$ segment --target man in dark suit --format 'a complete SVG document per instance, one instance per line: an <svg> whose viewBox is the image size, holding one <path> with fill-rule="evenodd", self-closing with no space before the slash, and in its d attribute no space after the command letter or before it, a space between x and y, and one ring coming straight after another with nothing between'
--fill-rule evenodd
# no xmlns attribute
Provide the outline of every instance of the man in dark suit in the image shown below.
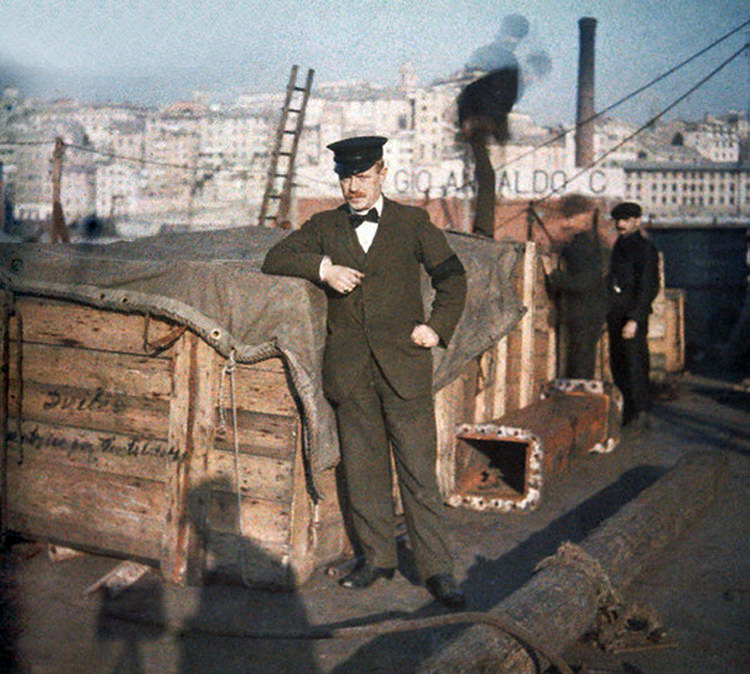
<svg viewBox="0 0 750 674"><path fill-rule="evenodd" d="M611 215L619 234L611 255L609 286L610 305L607 320L610 345L610 365L614 381L623 394L624 402L623 425L634 421L640 429L649 426L648 412L650 408L649 382L648 321L652 303L659 290L659 272L658 251L652 243L642 236L640 231L642 211L638 203L624 202L619 204L612 210Z"/></svg>
<svg viewBox="0 0 750 674"><path fill-rule="evenodd" d="M464 605L464 596L453 578L451 557L440 520L441 502L435 475L436 437L432 391L431 347L448 343L464 307L466 288L465 270L441 231L432 225L425 210L395 203L381 195L387 169L382 161L384 137L368 136L342 140L328 146L334 153L335 166L346 205L317 214L269 251L262 267L264 272L302 277L322 285L328 294L327 336L323 364L323 387L336 412L346 487L354 529L363 553L354 570L339 582L346 588L365 588L381 577L392 578L397 564L391 484L389 442L393 452L408 530L418 572L433 596L452 609ZM436 294L428 318L424 314L420 277L422 267L429 275Z"/></svg>

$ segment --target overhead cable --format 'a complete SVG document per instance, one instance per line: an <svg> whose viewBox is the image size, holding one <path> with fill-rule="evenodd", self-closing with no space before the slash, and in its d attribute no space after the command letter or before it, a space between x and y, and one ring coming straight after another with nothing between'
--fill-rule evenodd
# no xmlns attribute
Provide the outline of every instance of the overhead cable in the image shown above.
<svg viewBox="0 0 750 674"><path fill-rule="evenodd" d="M542 203L563 189L570 183L595 166L608 156L620 148L657 121L702 86L724 68L750 48L750 44L745 44L679 97L618 143L611 147L594 161L580 170L564 183L533 203L537 204ZM524 208L501 223L501 227L524 213L527 209Z"/></svg>

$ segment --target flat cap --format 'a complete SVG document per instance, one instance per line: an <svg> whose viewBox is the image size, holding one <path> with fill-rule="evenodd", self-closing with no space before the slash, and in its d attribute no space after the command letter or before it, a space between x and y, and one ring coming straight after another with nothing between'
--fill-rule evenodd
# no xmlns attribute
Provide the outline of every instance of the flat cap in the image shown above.
<svg viewBox="0 0 750 674"><path fill-rule="evenodd" d="M342 178L367 170L383 157L383 145L387 142L387 138L380 136L359 136L345 139L326 145L334 154L334 171Z"/></svg>
<svg viewBox="0 0 750 674"><path fill-rule="evenodd" d="M634 202L621 202L614 207L611 212L611 218L616 221L621 219L638 218L642 217L642 210L640 205Z"/></svg>

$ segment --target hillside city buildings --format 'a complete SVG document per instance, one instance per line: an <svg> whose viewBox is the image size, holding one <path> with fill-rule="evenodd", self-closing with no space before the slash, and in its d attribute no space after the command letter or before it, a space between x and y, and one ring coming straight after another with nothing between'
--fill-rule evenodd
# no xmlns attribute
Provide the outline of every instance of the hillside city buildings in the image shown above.
<svg viewBox="0 0 750 674"><path fill-rule="evenodd" d="M91 105L68 100L45 102L24 99L17 89L7 88L0 96L0 160L8 217L27 226L48 221L52 209L51 156L55 136L66 142L61 199L68 224L92 217L112 223L118 236L131 237L153 233L161 228L191 230L257 224L272 145L284 94L246 94L230 104L208 104L197 99L158 110L129 105ZM536 125L528 115L514 111L510 118L511 139L507 145L490 148L497 175L497 197L508 200L536 200L554 193L578 192L615 199L627 198L641 201L650 218L746 223L750 214L750 163L748 159L748 120L745 112L695 121L671 121L640 130L636 125L610 118L597 118L594 139L595 164L589 168L575 167L574 132ZM385 149L389 170L386 192L397 199L472 197L472 159L466 145L456 138L456 99L460 91L477 73L467 71L421 86L408 63L401 69L399 85L388 87L359 82L323 83L316 85L309 100L296 163L294 196L325 197L340 194L326 144L347 135L378 134L390 137Z"/></svg>

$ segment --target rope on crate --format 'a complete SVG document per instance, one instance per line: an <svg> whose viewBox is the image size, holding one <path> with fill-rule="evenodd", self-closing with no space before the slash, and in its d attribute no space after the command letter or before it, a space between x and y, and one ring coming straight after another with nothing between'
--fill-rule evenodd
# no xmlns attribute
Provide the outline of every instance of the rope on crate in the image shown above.
<svg viewBox="0 0 750 674"><path fill-rule="evenodd" d="M226 433L226 421L223 404L225 379L229 377L229 383L232 419L232 429L234 460L234 469L236 490L238 533L240 537L239 550L242 583L249 588L252 584L248 576L244 531L243 526L241 485L239 463L239 446L237 412L235 382L234 376L236 368L235 351L232 349L222 370L219 389L219 422L218 431L221 435Z"/></svg>

